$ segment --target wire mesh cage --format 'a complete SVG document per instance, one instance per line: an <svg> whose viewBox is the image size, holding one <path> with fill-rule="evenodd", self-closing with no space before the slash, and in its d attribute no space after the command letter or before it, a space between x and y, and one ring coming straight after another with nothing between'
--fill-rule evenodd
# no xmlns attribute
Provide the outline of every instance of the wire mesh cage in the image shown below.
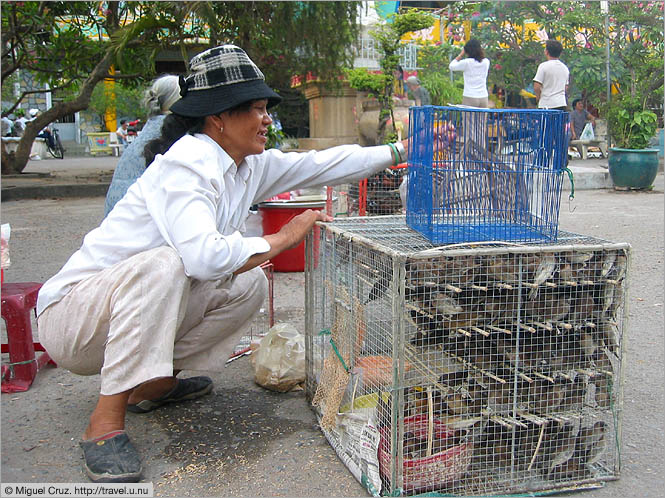
<svg viewBox="0 0 665 498"><path fill-rule="evenodd" d="M266 277L268 284L268 293L262 307L247 328L244 335L240 339L231 356L231 360L249 352L251 343L266 335L271 327L275 324L274 311L274 264L269 260L260 265Z"/></svg>
<svg viewBox="0 0 665 498"><path fill-rule="evenodd" d="M347 209L343 214L350 216L373 216L402 214L404 208L399 189L403 178L407 171L407 165L406 163L390 167L369 178L348 185L347 191L348 197Z"/></svg>
<svg viewBox="0 0 665 498"><path fill-rule="evenodd" d="M407 202L407 224L436 244L492 240L517 241L555 241L557 236L559 207L564 169L567 161L567 134L568 112L534 109L488 109L424 106L411 108L410 121L409 180Z"/></svg>
<svg viewBox="0 0 665 498"><path fill-rule="evenodd" d="M626 285L631 246L561 231L557 242L548 244L468 243L437 247L407 226L403 215L341 219L321 226L316 259L310 235L306 271L306 318L307 392L325 436L352 473L374 495L416 495L434 492L457 496L479 496L598 487L619 476Z"/></svg>

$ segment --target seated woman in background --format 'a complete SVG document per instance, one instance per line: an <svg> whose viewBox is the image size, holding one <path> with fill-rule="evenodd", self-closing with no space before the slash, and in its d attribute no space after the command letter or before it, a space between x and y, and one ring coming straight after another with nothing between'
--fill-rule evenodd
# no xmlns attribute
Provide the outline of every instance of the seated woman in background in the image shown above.
<svg viewBox="0 0 665 498"><path fill-rule="evenodd" d="M144 98L144 106L147 111L147 121L140 134L127 148L123 153L116 167L105 201L104 216L108 215L115 205L125 194L127 190L143 173L147 165L143 153L146 144L160 135L160 130L165 117L169 112L170 106L180 98L180 89L177 76L171 75L165 75L156 79L146 92Z"/></svg>

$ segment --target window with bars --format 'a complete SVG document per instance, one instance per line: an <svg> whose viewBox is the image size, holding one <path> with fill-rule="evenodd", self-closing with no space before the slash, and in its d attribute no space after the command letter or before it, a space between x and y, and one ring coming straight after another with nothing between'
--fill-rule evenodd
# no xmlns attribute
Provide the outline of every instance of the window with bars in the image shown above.
<svg viewBox="0 0 665 498"><path fill-rule="evenodd" d="M357 67L378 68L381 55L376 42L373 38L361 38L356 49L356 60L353 66ZM413 70L417 69L417 54L418 46L414 44L402 44L398 50L400 57L400 65L406 70Z"/></svg>

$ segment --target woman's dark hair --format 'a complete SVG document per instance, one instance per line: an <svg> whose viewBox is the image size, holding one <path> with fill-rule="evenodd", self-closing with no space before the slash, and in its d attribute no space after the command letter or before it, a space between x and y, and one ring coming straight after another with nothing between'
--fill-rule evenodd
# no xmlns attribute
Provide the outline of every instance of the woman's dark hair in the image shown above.
<svg viewBox="0 0 665 498"><path fill-rule="evenodd" d="M145 158L146 169L152 163L156 155L165 153L175 142L188 133L196 133L202 131L205 121L205 117L187 117L176 114L170 114L165 117L160 130L160 136L150 141L145 145L143 154Z"/></svg>
<svg viewBox="0 0 665 498"><path fill-rule="evenodd" d="M188 133L200 133L203 129L205 122L205 116L201 117L187 117L173 113L165 117L160 130L160 136L150 141L145 145L143 153L145 160L146 168L152 163L156 155L165 153L175 142ZM228 112L231 114L246 112L250 110L255 100L251 100L238 105L224 112Z"/></svg>
<svg viewBox="0 0 665 498"><path fill-rule="evenodd" d="M485 57L484 51L481 46L479 41L476 39L470 39L464 46L464 51L469 57L481 62Z"/></svg>

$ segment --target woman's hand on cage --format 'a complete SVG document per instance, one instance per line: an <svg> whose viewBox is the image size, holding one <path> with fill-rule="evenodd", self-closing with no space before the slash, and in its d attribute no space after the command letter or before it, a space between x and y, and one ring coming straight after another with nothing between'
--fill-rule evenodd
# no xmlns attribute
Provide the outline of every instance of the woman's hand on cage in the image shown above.
<svg viewBox="0 0 665 498"><path fill-rule="evenodd" d="M269 235L265 237L271 245L271 247L281 252L295 247L302 242L305 237L313 227L316 221L321 221L328 222L334 219L322 211L309 209L291 219L288 223L283 226L277 234Z"/></svg>

